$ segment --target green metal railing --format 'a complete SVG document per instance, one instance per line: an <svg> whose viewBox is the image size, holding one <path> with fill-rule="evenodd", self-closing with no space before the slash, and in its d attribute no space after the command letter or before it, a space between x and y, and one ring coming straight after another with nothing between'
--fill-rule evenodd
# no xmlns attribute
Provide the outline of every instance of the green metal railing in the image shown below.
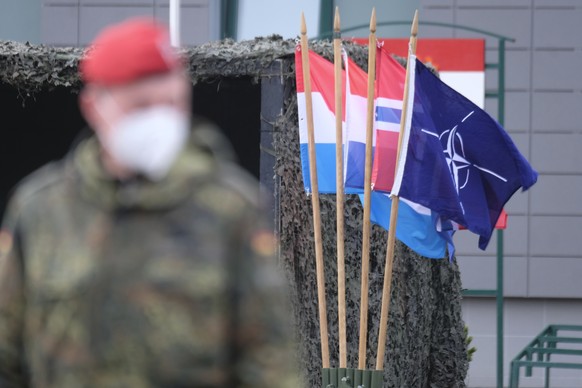
<svg viewBox="0 0 582 388"><path fill-rule="evenodd" d="M504 314L503 310L504 304L503 297L504 299L503 283L504 275L503 267L504 247L504 235L503 230L497 230L497 242L496 261L497 283L495 289L472 289L464 290L463 296L496 297L497 323L497 373L496 380L498 388L503 388L503 379L504 359L503 355L504 343L504 335L503 328ZM418 24L421 26L427 26L440 27L467 31L494 38L498 40L498 55L497 62L493 63L485 63L485 68L490 69L497 70L498 76L497 90L486 91L485 98L498 98L498 107L497 120L503 127L505 115L505 58L506 42L514 42L514 39L501 35L472 27L438 22L425 21ZM325 31L316 38L318 39L332 38L331 23L328 19L321 18L320 23L320 30ZM377 22L377 27L389 26L410 25L410 21ZM347 28L342 28L342 33L366 29L370 26L366 24L359 25Z"/></svg>
<svg viewBox="0 0 582 388"><path fill-rule="evenodd" d="M582 356L582 349L565 348L565 344L582 344L582 326L570 325L549 325L526 346L511 362L510 388L518 388L520 369L525 367L525 373L526 377L532 376L532 368L537 367L545 369L545 387L550 388L550 368L573 369L578 369L582 370L582 358L578 359L577 362L555 362L551 361L551 355L578 356ZM575 332L579 336L565 336L557 335L559 331Z"/></svg>

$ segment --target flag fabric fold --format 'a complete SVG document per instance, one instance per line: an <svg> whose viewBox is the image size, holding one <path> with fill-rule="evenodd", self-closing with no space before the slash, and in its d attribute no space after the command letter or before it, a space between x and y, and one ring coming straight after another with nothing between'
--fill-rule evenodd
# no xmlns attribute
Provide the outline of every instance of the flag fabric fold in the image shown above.
<svg viewBox="0 0 582 388"><path fill-rule="evenodd" d="M518 189L528 190L537 180L537 174L517 148L505 130L487 113L444 83L419 61L413 57L415 67L414 80L411 84L410 96L414 96L412 103L412 121L404 136L401 157L392 193L433 210L444 220L449 220L464 226L480 236L479 247L485 249L491 237L493 230L505 204Z"/></svg>
<svg viewBox="0 0 582 388"><path fill-rule="evenodd" d="M344 51L344 61L347 75L346 92L346 107L345 111L346 115L346 141L344 179L344 185L346 189L353 193L362 193L364 190L364 175L366 140L367 110L367 75ZM375 142L373 139L373 148Z"/></svg>
<svg viewBox="0 0 582 388"><path fill-rule="evenodd" d="M397 222L396 233L396 238L420 255L432 259L440 259L445 258L448 238L452 244L449 231L438 232L436 229L436 216L430 209L404 199L400 199ZM389 194L373 191L371 193L371 222L378 225L387 230L389 229L392 201ZM364 204L364 195L359 194L360 201ZM452 246L449 245L449 249L452 255Z"/></svg>
<svg viewBox="0 0 582 388"><path fill-rule="evenodd" d="M395 168L406 71L383 47L378 47L376 68L374 140L372 179L373 188L370 207L372 222L388 230L391 211L391 198L377 190L389 192L393 184ZM348 59L347 74L347 89L355 84L359 85L358 94L348 91L346 103L347 124L346 128L348 145L346 161L346 186L363 190L365 169L366 105L367 75L361 70L354 72L355 65ZM420 255L430 258L439 259L445 257L447 245L444 233L436 230L436 220L431 210L409 201L400 204L396 232L397 238ZM360 201L364 204L364 196L360 194Z"/></svg>

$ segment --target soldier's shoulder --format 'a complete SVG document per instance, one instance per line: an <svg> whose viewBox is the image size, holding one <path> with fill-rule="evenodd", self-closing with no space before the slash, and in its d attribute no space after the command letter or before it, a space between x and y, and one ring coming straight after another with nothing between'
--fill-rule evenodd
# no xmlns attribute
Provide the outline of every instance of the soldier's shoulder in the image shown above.
<svg viewBox="0 0 582 388"><path fill-rule="evenodd" d="M228 162L219 162L211 175L197 186L193 193L195 201L221 218L230 222L235 222L260 213L259 187L257 181L245 171L239 167Z"/></svg>
<svg viewBox="0 0 582 388"><path fill-rule="evenodd" d="M261 196L260 185L257 179L247 171L235 163L229 162L221 164L219 167L218 180L221 186L228 191L241 198L245 203L245 204L254 208L258 208L262 205Z"/></svg>
<svg viewBox="0 0 582 388"><path fill-rule="evenodd" d="M240 166L238 162L234 151L230 142L218 127L211 122L202 118L197 117L193 119L194 127L192 135L192 141L200 151L205 153L216 162L213 166L217 169L212 173L213 190L223 192L223 198L230 197L233 202L242 202L243 206L255 208L260 207L263 202L260 197L260 188L258 180L251 174Z"/></svg>
<svg viewBox="0 0 582 388"><path fill-rule="evenodd" d="M41 167L24 178L14 188L12 196L12 201L24 206L37 198L44 196L49 191L61 186L66 179L65 167L63 161L53 161Z"/></svg>

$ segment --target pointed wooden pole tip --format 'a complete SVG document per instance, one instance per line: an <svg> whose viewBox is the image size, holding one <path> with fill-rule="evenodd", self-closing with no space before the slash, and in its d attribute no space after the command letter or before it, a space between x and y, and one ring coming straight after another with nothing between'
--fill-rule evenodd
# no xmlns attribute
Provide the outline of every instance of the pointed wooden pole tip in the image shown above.
<svg viewBox="0 0 582 388"><path fill-rule="evenodd" d="M336 6L335 10L334 21L334 32L336 32L336 33L340 31L340 20L339 7Z"/></svg>
<svg viewBox="0 0 582 388"><path fill-rule="evenodd" d="M373 33L377 32L376 31L376 12L375 7L373 7L370 21L370 31Z"/></svg>
<svg viewBox="0 0 582 388"><path fill-rule="evenodd" d="M300 29L301 35L306 35L307 31L305 19L304 12L301 12L301 25Z"/></svg>
<svg viewBox="0 0 582 388"><path fill-rule="evenodd" d="M418 10L415 11L415 12L411 30L411 35L416 37L418 33Z"/></svg>

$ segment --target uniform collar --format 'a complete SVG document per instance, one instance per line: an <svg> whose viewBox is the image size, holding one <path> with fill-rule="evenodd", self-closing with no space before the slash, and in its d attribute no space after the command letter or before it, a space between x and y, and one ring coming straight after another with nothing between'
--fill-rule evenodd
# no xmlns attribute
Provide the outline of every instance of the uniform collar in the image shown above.
<svg viewBox="0 0 582 388"><path fill-rule="evenodd" d="M134 177L128 180L120 181L112 177L103 167L100 157L100 147L97 139L93 136L81 142L75 149L72 156L72 167L79 176L81 195L89 201L107 209L148 209L153 210L173 207L180 203L190 196L192 192L203 180L208 179L216 168L216 160L212 154L205 152L191 141L188 144L178 157L167 176L160 181L154 182L142 177Z"/></svg>

